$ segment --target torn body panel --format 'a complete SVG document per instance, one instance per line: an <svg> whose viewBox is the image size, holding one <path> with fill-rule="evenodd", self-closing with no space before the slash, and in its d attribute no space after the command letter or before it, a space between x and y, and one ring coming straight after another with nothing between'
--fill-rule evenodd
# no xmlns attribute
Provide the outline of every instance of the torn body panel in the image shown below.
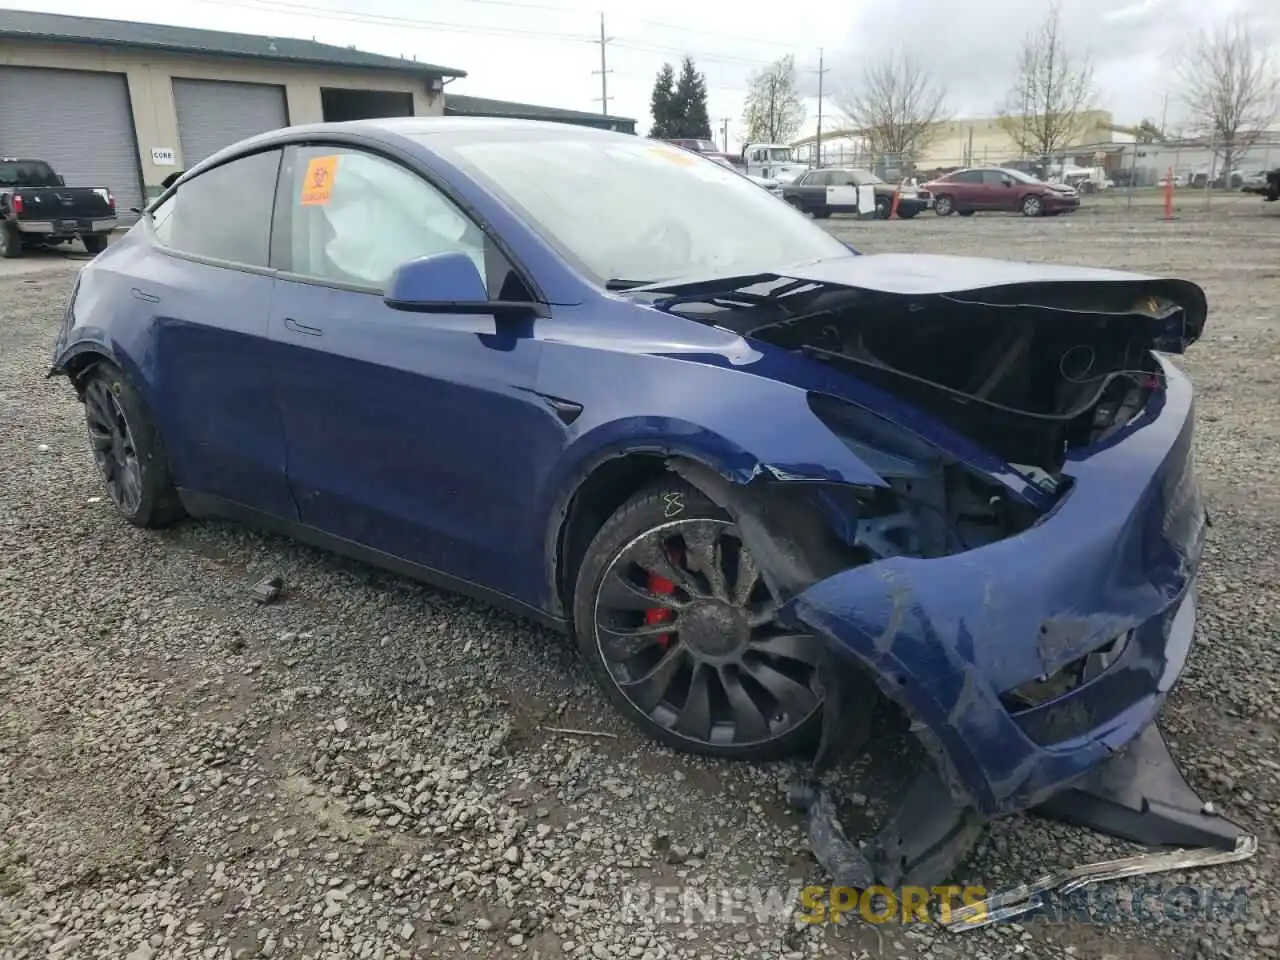
<svg viewBox="0 0 1280 960"><path fill-rule="evenodd" d="M632 296L652 298L658 308L742 335L749 341L813 359L857 381L861 390L882 391L1044 483L1053 492L1069 451L1094 444L1138 414L1159 385L1159 370L1151 351L1181 352L1201 335L1205 313L1204 294L1195 284L1116 272L931 256L876 255L792 266L772 274L686 284L632 290Z"/></svg>
<svg viewBox="0 0 1280 960"><path fill-rule="evenodd" d="M800 494L787 483L741 485L682 463L671 466L731 513L792 624L823 636L832 651L833 672L868 677L905 712L937 767L921 777L893 819L861 853L841 834L831 798L814 786L797 797L810 814L810 833L823 864L846 879L872 875L882 882L940 883L968 850L980 820L1025 810L1059 816L1065 808L1047 801L1074 789L1077 802L1067 805L1088 825L1138 841L1175 843L1195 835L1234 844L1240 828L1219 819L1195 824L1191 796L1152 723L1186 663L1195 626L1194 580L1204 544L1205 518L1192 462L1193 403L1190 382L1169 363L1153 357L1162 385L1136 417L1093 445L1069 452L1062 467L1065 489L1052 508L1024 525L998 530L985 543L920 555L864 556L860 563L812 516L808 525L799 520L806 508L785 501ZM1113 758L1129 749L1159 775L1136 777ZM1126 776L1136 782L1128 791L1115 785Z"/></svg>

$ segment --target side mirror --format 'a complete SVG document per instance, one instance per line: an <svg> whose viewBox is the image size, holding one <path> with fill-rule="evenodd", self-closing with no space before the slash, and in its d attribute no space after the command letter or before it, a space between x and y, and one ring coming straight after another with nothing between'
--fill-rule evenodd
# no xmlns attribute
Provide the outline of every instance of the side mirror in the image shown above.
<svg viewBox="0 0 1280 960"><path fill-rule="evenodd" d="M1013 178L1005 177L1002 180L1002 184L1006 187L1012 187L1014 184Z"/></svg>
<svg viewBox="0 0 1280 960"><path fill-rule="evenodd" d="M407 262L395 270L386 288L383 301L393 309L409 312L449 314L480 314L484 315L542 313L542 305L536 303L490 300L484 279L470 256L458 250L424 256Z"/></svg>
<svg viewBox="0 0 1280 960"><path fill-rule="evenodd" d="M61 175L56 175L56 179L59 186L65 186L66 184L65 178Z"/></svg>

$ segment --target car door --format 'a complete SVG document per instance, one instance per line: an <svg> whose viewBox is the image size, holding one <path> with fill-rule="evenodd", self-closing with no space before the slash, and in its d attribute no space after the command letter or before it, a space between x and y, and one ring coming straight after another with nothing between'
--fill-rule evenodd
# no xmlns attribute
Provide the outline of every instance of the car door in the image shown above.
<svg viewBox="0 0 1280 960"><path fill-rule="evenodd" d="M270 226L282 151L275 149L244 156L206 171L183 184L142 222L152 242L141 257L129 262L132 304L148 314L150 341L145 350L155 416L179 485L188 491L229 501L281 518L297 519L287 482L284 438L271 381L269 323L275 280L269 261Z"/></svg>
<svg viewBox="0 0 1280 960"><path fill-rule="evenodd" d="M954 194L957 208L963 210L975 210L984 209L983 204L985 200L982 183L982 174L980 170L968 170L958 172L952 176L951 182L954 186Z"/></svg>
<svg viewBox="0 0 1280 960"><path fill-rule="evenodd" d="M984 209L1006 211L1017 209L1019 192L1015 188L1015 182L1004 171L997 169L984 169L982 173L983 183Z"/></svg>
<svg viewBox="0 0 1280 960"><path fill-rule="evenodd" d="M803 209L810 212L823 209L826 203L826 185L829 171L810 171L804 175L794 187L784 188L800 198Z"/></svg>
<svg viewBox="0 0 1280 960"><path fill-rule="evenodd" d="M521 573L511 562L511 531L523 528L529 473L560 440L544 400L532 393L540 350L528 321L497 320L492 316L411 313L392 309L381 299L386 282L399 264L429 254L460 250L473 258L496 298L529 299L516 274L479 227L424 176L392 159L351 145L291 147L286 155L278 197L273 258L281 267L271 318L278 396L287 442L289 479L304 524L326 534L509 594Z"/></svg>
<svg viewBox="0 0 1280 960"><path fill-rule="evenodd" d="M852 195L848 189L841 191L836 195L846 194L852 202L839 201L830 207L832 212L847 213L854 213L858 211L857 202L857 178L849 172L844 170L828 170L827 186L852 188Z"/></svg>

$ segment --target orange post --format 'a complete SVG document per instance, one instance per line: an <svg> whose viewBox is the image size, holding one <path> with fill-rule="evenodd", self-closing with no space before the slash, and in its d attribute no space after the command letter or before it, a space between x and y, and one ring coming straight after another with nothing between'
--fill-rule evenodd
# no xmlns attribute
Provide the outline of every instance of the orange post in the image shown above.
<svg viewBox="0 0 1280 960"><path fill-rule="evenodd" d="M890 218L897 216L899 204L899 199L902 187L902 183L901 180L894 192L891 207Z"/></svg>
<svg viewBox="0 0 1280 960"><path fill-rule="evenodd" d="M1173 220L1173 209L1174 185L1172 168L1170 167L1167 172L1164 189L1164 219L1169 220Z"/></svg>

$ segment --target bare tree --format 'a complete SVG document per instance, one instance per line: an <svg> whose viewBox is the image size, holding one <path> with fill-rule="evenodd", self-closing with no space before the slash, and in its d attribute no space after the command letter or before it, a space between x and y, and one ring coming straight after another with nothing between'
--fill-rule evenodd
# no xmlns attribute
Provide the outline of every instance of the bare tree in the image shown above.
<svg viewBox="0 0 1280 960"><path fill-rule="evenodd" d="M1093 105L1095 94L1092 65L1087 58L1074 56L1067 47L1063 33L1058 0L1054 0L1045 19L1038 28L1027 36L1019 53L1016 81L999 116L1000 125L1024 154L1039 159L1047 158L1062 151L1085 132L1088 112Z"/></svg>
<svg viewBox="0 0 1280 960"><path fill-rule="evenodd" d="M743 124L745 128L745 142L784 143L797 133L806 116L806 109L798 93L794 60L794 56L788 54L752 75L744 107Z"/></svg>
<svg viewBox="0 0 1280 960"><path fill-rule="evenodd" d="M836 104L866 140L869 147L876 154L898 154L906 160L919 155L937 135L938 125L946 119L945 92L918 61L909 54L892 53L866 67L859 81L848 93L836 97Z"/></svg>
<svg viewBox="0 0 1280 960"><path fill-rule="evenodd" d="M1221 164L1221 172L1228 177L1245 154L1276 120L1280 89L1275 58L1258 32L1251 35L1245 20L1235 18L1211 30L1201 30L1191 43L1187 52L1179 58L1178 77L1181 97L1188 109L1188 118L1199 133L1210 138Z"/></svg>

